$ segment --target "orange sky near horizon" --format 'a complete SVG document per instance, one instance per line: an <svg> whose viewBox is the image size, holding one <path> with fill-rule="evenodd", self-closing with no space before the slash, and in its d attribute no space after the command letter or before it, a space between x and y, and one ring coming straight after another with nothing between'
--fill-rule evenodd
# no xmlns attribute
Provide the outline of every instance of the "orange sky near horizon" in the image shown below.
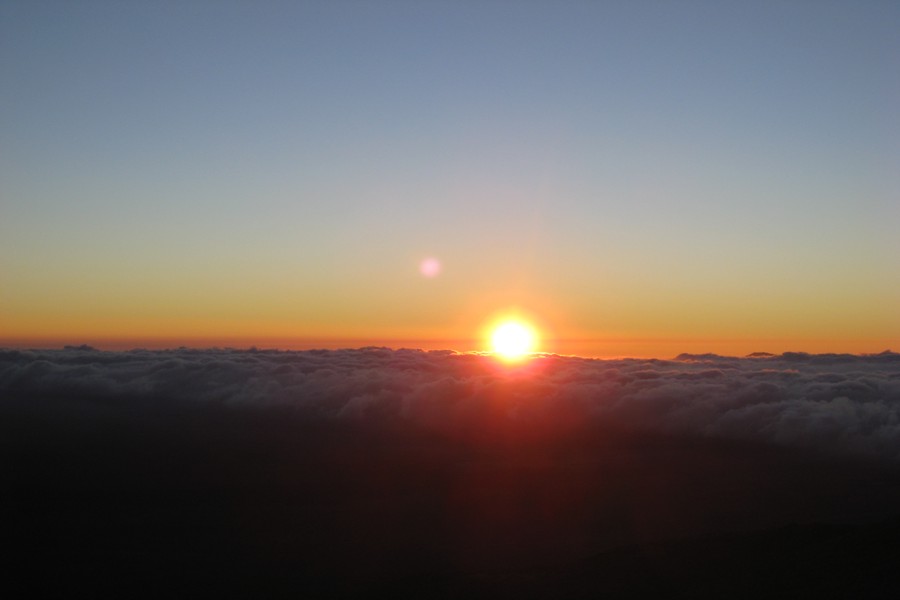
<svg viewBox="0 0 900 600"><path fill-rule="evenodd" d="M108 269L103 263L95 263L93 280L75 282L64 278L26 281L13 294L0 290L0 346L35 347L87 344L101 348L248 347L291 349L379 346L475 351L488 349L489 326L510 314L531 323L541 333L537 351L593 357L671 357L684 352L741 355L757 351L777 353L787 351L873 353L900 347L900 317L869 288L863 294L851 286L822 298L816 288L807 291L796 285L768 286L766 295L742 297L736 279L720 275L713 297L699 281L694 289L665 277L636 286L624 277L608 277L605 285L588 285L573 277L563 278L552 268L491 279L478 264L445 262L441 274L423 278L412 260L383 272L382 283L370 276L323 284L311 295L305 279L263 279L251 273L246 278L256 285L228 287L229 278L182 274L174 282L162 277L116 279L110 272L102 282L97 275Z"/></svg>

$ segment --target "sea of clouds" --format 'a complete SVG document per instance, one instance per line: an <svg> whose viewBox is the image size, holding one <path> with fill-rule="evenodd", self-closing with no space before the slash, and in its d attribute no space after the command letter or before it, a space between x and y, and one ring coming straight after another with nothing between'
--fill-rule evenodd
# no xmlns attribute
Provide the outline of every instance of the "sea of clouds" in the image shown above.
<svg viewBox="0 0 900 600"><path fill-rule="evenodd" d="M666 433L798 447L832 453L900 460L900 354L889 352L871 355L785 353L738 358L713 355L683 355L671 360L628 359L598 360L546 354L509 365L487 355L380 348L298 351L214 349L138 350L108 353L84 346L53 350L0 350L0 412L49 405L93 414L155 405L178 406L214 406L226 409L279 410L306 420L422 428L450 433L506 424L560 432L579 424L593 423L623 431Z"/></svg>

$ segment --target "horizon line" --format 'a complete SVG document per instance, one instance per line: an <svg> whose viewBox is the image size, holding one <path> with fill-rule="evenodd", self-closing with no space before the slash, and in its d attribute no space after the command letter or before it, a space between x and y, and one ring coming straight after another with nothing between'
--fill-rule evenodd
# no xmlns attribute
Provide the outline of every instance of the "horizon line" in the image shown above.
<svg viewBox="0 0 900 600"><path fill-rule="evenodd" d="M295 352L382 349L393 351L409 350L425 352L450 352L462 355L492 356L493 352L482 349L461 350L447 347L433 347L429 348L379 343L366 343L348 346L335 344L340 338L330 338L328 345L317 345L308 340L292 347L265 346L253 343L235 345L227 344L197 345L185 340L165 340L173 343L166 345L150 345L138 343L148 339L132 340L130 344L122 340L102 340L109 343L70 343L59 339L55 345L32 345L36 340L9 340L0 338L0 350L39 351L52 351L73 350L107 352L124 352L140 350L163 352L187 349L199 351L227 350L245 352ZM609 353L589 355L574 353L539 351L529 354L533 357L545 357L552 356L603 360L644 359L673 360L681 357L756 358L778 358L788 355L804 355L815 356L840 355L866 357L897 354L889 347L879 351L867 352L833 351L825 352L813 352L795 349L780 352L756 351L739 354L727 354L711 351L699 352L683 351L671 356L653 355L615 354ZM394 339L393 342L412 341L422 341ZM353 338L344 339L349 342Z"/></svg>

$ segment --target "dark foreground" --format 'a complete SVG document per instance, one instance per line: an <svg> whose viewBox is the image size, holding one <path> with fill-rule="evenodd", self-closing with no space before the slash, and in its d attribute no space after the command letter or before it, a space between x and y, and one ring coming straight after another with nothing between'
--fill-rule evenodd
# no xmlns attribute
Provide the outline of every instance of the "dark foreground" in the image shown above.
<svg viewBox="0 0 900 600"><path fill-rule="evenodd" d="M6 405L0 427L5 590L15 591L6 597L110 597L287 596L298 597L371 596L380 591L394 597L555 597L789 597L894 598L900 582L900 470L893 461L829 456L768 445L632 432L593 425L568 425L565 430L486 419L463 431L428 430L389 420L375 425L300 418L289 411L147 405L120 412L99 400L30 400Z"/></svg>

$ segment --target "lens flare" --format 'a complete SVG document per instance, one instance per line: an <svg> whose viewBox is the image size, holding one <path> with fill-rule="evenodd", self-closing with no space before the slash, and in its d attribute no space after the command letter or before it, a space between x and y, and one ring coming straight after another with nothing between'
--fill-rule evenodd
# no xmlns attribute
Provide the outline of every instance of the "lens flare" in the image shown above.
<svg viewBox="0 0 900 600"><path fill-rule="evenodd" d="M439 260L433 257L427 257L420 262L419 269L422 275L427 278L433 278L440 274L441 268L441 264Z"/></svg>

